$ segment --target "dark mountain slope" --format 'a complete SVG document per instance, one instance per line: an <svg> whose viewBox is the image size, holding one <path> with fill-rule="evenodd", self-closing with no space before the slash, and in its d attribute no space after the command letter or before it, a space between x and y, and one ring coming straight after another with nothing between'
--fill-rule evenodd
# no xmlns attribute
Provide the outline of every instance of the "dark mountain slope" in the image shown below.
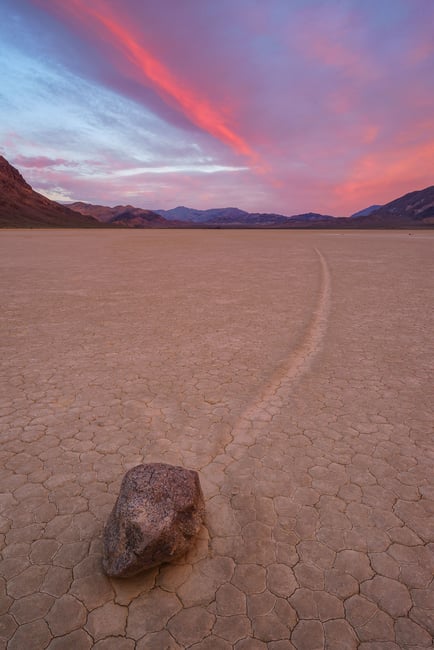
<svg viewBox="0 0 434 650"><path fill-rule="evenodd" d="M32 188L24 179L18 170L11 165L4 157L0 155L0 227L51 227L76 228L101 227L100 223L91 217L80 214L47 198L36 192Z"/></svg>
<svg viewBox="0 0 434 650"><path fill-rule="evenodd" d="M357 224L366 227L413 227L434 226L434 185L421 190L412 192L388 203L366 216L362 216L352 219L353 224Z"/></svg>

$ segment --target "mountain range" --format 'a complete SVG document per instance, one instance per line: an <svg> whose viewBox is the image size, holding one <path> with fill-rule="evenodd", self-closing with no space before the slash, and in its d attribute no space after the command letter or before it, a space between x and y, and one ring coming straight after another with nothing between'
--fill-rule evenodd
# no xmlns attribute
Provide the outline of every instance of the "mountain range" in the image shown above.
<svg viewBox="0 0 434 650"><path fill-rule="evenodd" d="M124 228L274 228L278 229L299 228L337 228L341 229L374 228L405 228L434 227L434 186L409 193L382 206L373 205L347 217L337 217L315 213L306 213L290 216L272 213L251 213L232 207L198 210L182 206L167 210L149 210L127 205L120 205L113 207L76 202L66 206L53 201L34 191L16 168L0 155L0 227L9 227Z"/></svg>
<svg viewBox="0 0 434 650"><path fill-rule="evenodd" d="M288 224L294 225L298 222L325 222L334 221L335 217L314 213L310 213L295 215L290 217L283 215L272 213L249 213L240 209L231 207L225 208L217 208L205 210L197 210L183 206L179 206L170 210L156 210L157 213L169 220L177 219L179 221L186 221L198 224L244 226L288 226Z"/></svg>
<svg viewBox="0 0 434 650"><path fill-rule="evenodd" d="M129 205L120 205L113 207L104 206L81 202L76 202L68 205L69 208L83 215L91 216L101 222L107 224L133 228L164 228L176 226L177 222L170 222L159 214L153 211L139 208Z"/></svg>

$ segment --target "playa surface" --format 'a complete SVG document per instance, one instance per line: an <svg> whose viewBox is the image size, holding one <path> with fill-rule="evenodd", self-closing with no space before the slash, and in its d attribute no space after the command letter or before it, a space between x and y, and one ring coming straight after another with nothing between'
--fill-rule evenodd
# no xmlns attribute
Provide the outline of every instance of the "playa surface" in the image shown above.
<svg viewBox="0 0 434 650"><path fill-rule="evenodd" d="M0 537L4 554L0 566L0 646L15 650L85 648L128 650L191 648L214 650L309 650L429 648L434 630L434 446L432 425L434 232L151 231L1 231L0 235L1 357ZM126 580L110 580L101 573L101 534L125 472L138 463L163 461L199 470L207 506L207 525L187 558Z"/></svg>

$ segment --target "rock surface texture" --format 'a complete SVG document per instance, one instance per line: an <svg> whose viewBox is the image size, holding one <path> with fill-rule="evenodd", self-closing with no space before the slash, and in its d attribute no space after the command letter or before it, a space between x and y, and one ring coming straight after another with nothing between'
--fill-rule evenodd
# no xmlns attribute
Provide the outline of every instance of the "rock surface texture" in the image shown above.
<svg viewBox="0 0 434 650"><path fill-rule="evenodd" d="M161 463L140 464L127 472L121 484L120 493L104 531L104 550L103 565L107 575L115 577L127 577L184 555L190 547L193 539L199 532L204 518L205 510L204 501L197 472L180 467Z"/></svg>

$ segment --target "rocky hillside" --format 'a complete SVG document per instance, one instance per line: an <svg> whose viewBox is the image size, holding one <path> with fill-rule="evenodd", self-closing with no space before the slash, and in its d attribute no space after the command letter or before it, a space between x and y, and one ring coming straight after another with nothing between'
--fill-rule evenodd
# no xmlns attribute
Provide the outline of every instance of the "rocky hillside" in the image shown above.
<svg viewBox="0 0 434 650"><path fill-rule="evenodd" d="M4 157L0 155L0 227L8 227L12 228L27 227L37 228L42 227L61 227L66 228L101 227L100 223L91 217L80 214L47 198L36 192L32 188L24 179L18 170L11 165Z"/></svg>
<svg viewBox="0 0 434 650"><path fill-rule="evenodd" d="M159 214L147 209L136 208L130 205L120 205L113 207L89 204L90 203L77 202L70 205L70 208L83 214L91 216L103 223L132 228L162 228L174 226L173 224Z"/></svg>
<svg viewBox="0 0 434 650"><path fill-rule="evenodd" d="M365 224L367 223L373 226L392 227L429 227L434 225L434 185L421 190L412 192L392 201L376 210L366 217L360 217L357 219L358 223Z"/></svg>

